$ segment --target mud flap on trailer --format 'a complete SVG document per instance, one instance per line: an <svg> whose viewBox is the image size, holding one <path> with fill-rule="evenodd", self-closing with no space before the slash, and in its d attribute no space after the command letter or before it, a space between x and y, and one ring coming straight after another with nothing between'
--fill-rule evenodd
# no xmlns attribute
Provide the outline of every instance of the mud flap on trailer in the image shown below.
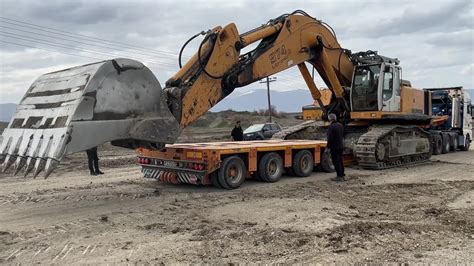
<svg viewBox="0 0 474 266"><path fill-rule="evenodd" d="M181 184L192 184L196 185L203 184L204 175L200 173L195 173L184 171L167 171L153 167L146 167L142 166L142 172L145 178L151 178L164 183Z"/></svg>

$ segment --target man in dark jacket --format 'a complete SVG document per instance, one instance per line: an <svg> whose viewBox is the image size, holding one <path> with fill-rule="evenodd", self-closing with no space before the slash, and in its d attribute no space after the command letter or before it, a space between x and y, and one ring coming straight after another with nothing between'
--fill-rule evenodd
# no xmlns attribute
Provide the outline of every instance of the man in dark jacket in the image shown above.
<svg viewBox="0 0 474 266"><path fill-rule="evenodd" d="M235 141L243 141L243 129L241 128L240 121L237 121L234 128L233 129L231 133L232 140Z"/></svg>
<svg viewBox="0 0 474 266"><path fill-rule="evenodd" d="M344 181L345 174L344 171L343 158L342 160L343 148L344 128L341 123L337 122L337 118L335 114L329 114L328 119L331 123L327 131L327 146L330 150L331 158L337 174L337 177L331 180L338 181Z"/></svg>
<svg viewBox="0 0 474 266"><path fill-rule="evenodd" d="M94 175L105 174L99 170L98 159L97 147L93 147L93 148L86 150L86 151L88 158L88 166L90 171L90 175Z"/></svg>

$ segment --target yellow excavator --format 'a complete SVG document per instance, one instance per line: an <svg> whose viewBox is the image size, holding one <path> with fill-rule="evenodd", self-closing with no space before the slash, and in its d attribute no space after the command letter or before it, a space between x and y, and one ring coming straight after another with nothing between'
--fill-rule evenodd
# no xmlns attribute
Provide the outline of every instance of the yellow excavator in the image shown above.
<svg viewBox="0 0 474 266"><path fill-rule="evenodd" d="M353 150L360 166L377 169L401 165L428 159L431 155L430 135L422 128L432 123L431 109L425 102L426 93L411 87L409 82L402 80L402 72L397 59L385 57L371 51L354 53L340 46L332 27L300 10L270 20L263 25L241 34L234 23L196 34L185 45L198 36L204 35L197 52L183 66L179 57L180 70L166 82L164 90L150 70L140 62L128 59L113 59L49 73L41 76L32 84L22 99L13 118L3 133L0 151L3 171L13 167L15 174L23 170L24 176L31 172L36 177L42 170L47 177L65 156L108 142L120 147L131 148L163 149L166 143L174 143L183 129L236 89L293 67L298 67L316 103L323 107L323 114L334 113L346 124L346 138L353 142L348 146ZM311 123L282 132L281 138L324 138L324 124ZM321 94L310 75L306 62L314 67L332 93L329 104L322 103ZM258 41L257 47L248 52L242 54L244 48Z"/></svg>

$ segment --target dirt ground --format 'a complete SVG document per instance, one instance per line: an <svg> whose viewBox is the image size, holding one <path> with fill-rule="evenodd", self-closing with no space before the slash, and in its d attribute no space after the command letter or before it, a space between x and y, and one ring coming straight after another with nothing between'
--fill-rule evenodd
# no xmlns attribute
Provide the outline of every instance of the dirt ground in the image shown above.
<svg viewBox="0 0 474 266"><path fill-rule="evenodd" d="M104 175L90 177L84 163L84 155L73 156L48 180L0 175L0 263L7 264L60 264L173 263L363 263L397 263L474 264L474 150L432 157L431 162L422 165L381 171L370 171L351 168L346 171L353 178L343 183L330 182L331 174L316 172L308 178L284 177L279 183L269 184L248 180L239 190L227 191L211 187L163 184L142 178L133 153L118 153L112 148L101 152Z"/></svg>

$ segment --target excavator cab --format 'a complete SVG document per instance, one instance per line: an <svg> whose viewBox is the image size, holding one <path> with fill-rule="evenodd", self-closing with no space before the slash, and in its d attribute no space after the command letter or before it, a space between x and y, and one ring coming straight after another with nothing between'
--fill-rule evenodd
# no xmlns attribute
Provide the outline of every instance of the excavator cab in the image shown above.
<svg viewBox="0 0 474 266"><path fill-rule="evenodd" d="M398 60L377 55L369 60L372 62L365 64L359 64L354 69L352 86L350 93L351 111L356 112L377 111L400 112L400 102L401 68L398 64Z"/></svg>

